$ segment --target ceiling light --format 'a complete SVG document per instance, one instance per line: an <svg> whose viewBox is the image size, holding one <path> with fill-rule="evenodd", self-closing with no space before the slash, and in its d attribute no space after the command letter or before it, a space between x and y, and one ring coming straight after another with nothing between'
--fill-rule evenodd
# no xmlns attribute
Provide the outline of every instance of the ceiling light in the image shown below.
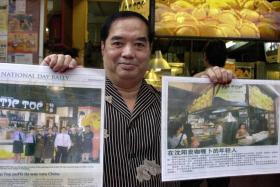
<svg viewBox="0 0 280 187"><path fill-rule="evenodd" d="M168 63L162 56L162 54L160 50L156 50L158 51L155 51L155 57L150 60L150 69L152 69L156 71L164 69L171 69Z"/></svg>
<svg viewBox="0 0 280 187"><path fill-rule="evenodd" d="M227 42L226 43L226 48L229 48L235 45L236 43L237 42L229 41Z"/></svg>

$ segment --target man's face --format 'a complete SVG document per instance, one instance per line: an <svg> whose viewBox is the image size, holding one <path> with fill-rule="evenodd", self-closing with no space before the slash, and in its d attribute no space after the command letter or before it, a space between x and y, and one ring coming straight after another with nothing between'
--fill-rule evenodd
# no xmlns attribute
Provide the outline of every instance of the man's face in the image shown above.
<svg viewBox="0 0 280 187"><path fill-rule="evenodd" d="M90 131L90 127L88 126L86 126L85 129L86 132L89 132Z"/></svg>
<svg viewBox="0 0 280 187"><path fill-rule="evenodd" d="M62 128L61 131L61 133L66 133L66 129L64 128Z"/></svg>
<svg viewBox="0 0 280 187"><path fill-rule="evenodd" d="M148 32L147 27L144 22L137 18L122 18L117 20L113 22L109 31L109 34L105 42L101 42L101 48L103 59L105 69L108 77L111 79L119 81L124 80L142 80L147 70L151 51L151 47L148 38Z"/></svg>

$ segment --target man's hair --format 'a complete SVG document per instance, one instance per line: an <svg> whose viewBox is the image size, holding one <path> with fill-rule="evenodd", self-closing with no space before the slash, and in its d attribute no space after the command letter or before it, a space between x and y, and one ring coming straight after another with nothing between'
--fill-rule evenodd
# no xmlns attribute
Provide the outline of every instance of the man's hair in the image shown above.
<svg viewBox="0 0 280 187"><path fill-rule="evenodd" d="M175 135L176 135L177 132L179 128L183 127L183 124L181 122L174 120L170 121L168 123L168 136L171 137Z"/></svg>
<svg viewBox="0 0 280 187"><path fill-rule="evenodd" d="M113 13L111 16L107 17L101 28L100 36L101 40L101 41L105 42L109 34L110 29L113 22L120 19L129 18L137 18L145 23L145 24L147 28L148 39L150 44L152 43L154 35L153 32L150 27L149 22L145 17L140 14L136 12L130 11L120 11Z"/></svg>
<svg viewBox="0 0 280 187"><path fill-rule="evenodd" d="M209 65L213 66L217 66L222 67L225 65L225 62L227 58L227 51L226 46L224 42L225 41L219 40L211 40L213 41L209 41L205 46L203 50L203 52L206 57L209 64Z"/></svg>
<svg viewBox="0 0 280 187"><path fill-rule="evenodd" d="M85 112L84 111L80 111L79 114L80 115L85 115Z"/></svg>

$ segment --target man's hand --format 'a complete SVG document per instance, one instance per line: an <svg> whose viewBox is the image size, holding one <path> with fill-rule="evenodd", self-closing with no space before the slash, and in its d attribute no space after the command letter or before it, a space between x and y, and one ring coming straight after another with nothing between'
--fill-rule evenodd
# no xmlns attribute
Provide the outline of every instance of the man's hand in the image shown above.
<svg viewBox="0 0 280 187"><path fill-rule="evenodd" d="M217 66L213 66L215 67L208 68L205 72L204 76L207 76L210 80L212 83L223 84L229 84L235 76L233 73L223 68Z"/></svg>
<svg viewBox="0 0 280 187"><path fill-rule="evenodd" d="M46 65L50 67L54 72L64 72L69 69L73 69L77 67L77 61L69 55L57 54L51 54L53 55L49 55L46 57L44 59L41 63L41 65Z"/></svg>

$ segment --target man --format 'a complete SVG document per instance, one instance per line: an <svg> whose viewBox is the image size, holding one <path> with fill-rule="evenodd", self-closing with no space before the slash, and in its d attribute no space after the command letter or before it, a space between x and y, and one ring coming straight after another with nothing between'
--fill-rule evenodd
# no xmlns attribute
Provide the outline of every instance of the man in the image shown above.
<svg viewBox="0 0 280 187"><path fill-rule="evenodd" d="M68 150L70 149L71 145L71 140L69 134L68 135L65 127L62 127L61 129L61 133L60 133L55 137L55 141L54 143L56 152L55 159L55 163L65 163L67 162Z"/></svg>
<svg viewBox="0 0 280 187"><path fill-rule="evenodd" d="M45 163L49 164L53 162L54 148L55 150L54 146L55 138L56 137L54 133L53 132L52 128L49 128L47 134L44 135L44 140L43 157L44 163Z"/></svg>
<svg viewBox="0 0 280 187"><path fill-rule="evenodd" d="M205 76L206 71L214 67L216 68L220 67L224 67L227 57L227 50L224 41L220 40L212 40L208 42L207 42L203 50L203 56L204 64L207 69L206 70L195 75L193 76L197 77L201 77ZM208 184L206 185L209 187L226 187L228 186L230 182L230 178L228 177L225 177L221 178L214 178L208 179L206 180ZM181 187L199 187L200 185L203 181L203 179L199 179L195 180L183 181L181 183Z"/></svg>
<svg viewBox="0 0 280 187"><path fill-rule="evenodd" d="M227 57L227 50L224 41L220 40L212 40L208 42L207 42L203 49L203 56L204 66L207 68L211 68L216 66L219 67L224 67ZM199 77L205 75L205 71L204 71L195 75L195 77Z"/></svg>
<svg viewBox="0 0 280 187"><path fill-rule="evenodd" d="M213 41L209 41L205 46L203 51L204 55L204 63L206 67L206 68L210 68L216 66L220 67L224 67L227 57L227 50L224 41L220 40L211 40ZM229 185L230 179L229 177L222 177L224 178L219 178L207 179L208 187L226 187Z"/></svg>
<svg viewBox="0 0 280 187"><path fill-rule="evenodd" d="M88 159L90 159L92 151L92 140L94 135L89 125L87 125L86 127L85 125L85 130L82 135L82 158L81 162L86 162L84 163L91 161Z"/></svg>
<svg viewBox="0 0 280 187"><path fill-rule="evenodd" d="M82 144L81 145L82 141L82 136L79 135L77 130L78 130L77 128L73 127L71 129L70 140L71 138L71 148L70 148L67 160L68 163L76 163L80 161L80 155L81 157L80 152L82 151L80 151L82 147L81 148Z"/></svg>
<svg viewBox="0 0 280 187"><path fill-rule="evenodd" d="M153 36L147 20L141 15L137 13L128 11L122 11L114 14L107 19L101 29L101 48L106 75L105 118L104 128L106 133L104 143L104 181L103 186L108 187L116 186L123 187L132 187L136 186L151 187L175 186L178 184L173 182L167 183L163 183L159 174L160 166L160 138L161 106L160 93L155 89L144 81L144 75L148 68L148 63L150 58ZM42 64L49 65L55 72L62 72L76 67L77 62L69 56L65 55L50 55L43 60ZM213 68L207 71L207 74L213 82L227 83L231 81L232 77L225 69Z"/></svg>
<svg viewBox="0 0 280 187"><path fill-rule="evenodd" d="M52 129L54 135L56 136L58 134L58 130L57 126L53 126Z"/></svg>

